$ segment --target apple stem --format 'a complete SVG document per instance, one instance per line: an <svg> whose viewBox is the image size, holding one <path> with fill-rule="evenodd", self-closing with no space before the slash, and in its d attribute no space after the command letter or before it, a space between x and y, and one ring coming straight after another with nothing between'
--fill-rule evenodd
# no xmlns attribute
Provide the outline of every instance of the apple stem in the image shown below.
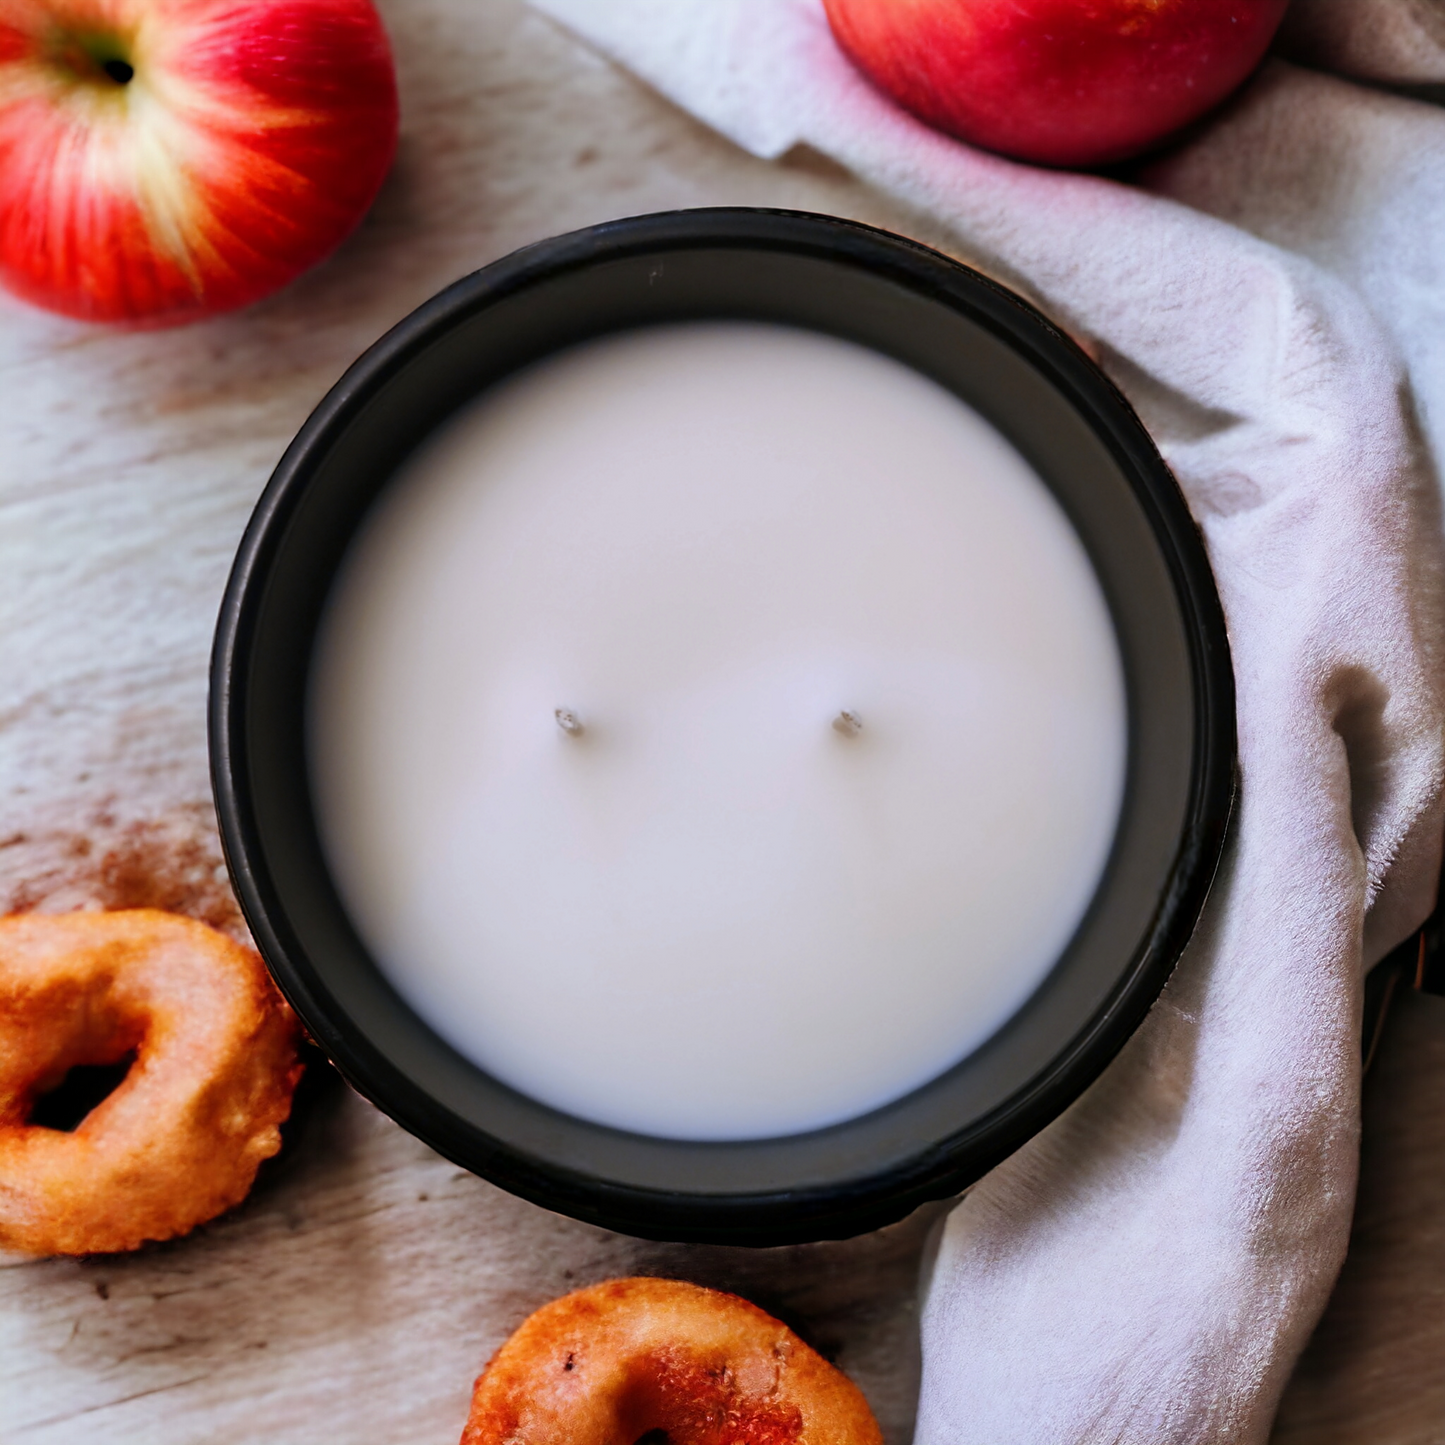
<svg viewBox="0 0 1445 1445"><path fill-rule="evenodd" d="M112 80L121 85L128 84L134 75L134 67L126 61L118 58L104 60L102 67L105 72Z"/></svg>

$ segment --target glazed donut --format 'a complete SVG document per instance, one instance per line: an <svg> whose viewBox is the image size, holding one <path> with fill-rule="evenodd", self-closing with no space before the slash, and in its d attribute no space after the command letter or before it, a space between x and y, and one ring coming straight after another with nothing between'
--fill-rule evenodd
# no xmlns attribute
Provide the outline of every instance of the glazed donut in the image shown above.
<svg viewBox="0 0 1445 1445"><path fill-rule="evenodd" d="M121 1251L181 1234L236 1204L247 1194L261 1161L276 1152L299 1070L296 1022L254 953L201 923L154 909L0 918L0 1245L34 1254L85 1254ZM120 1085L68 1133L30 1123L36 1102L78 1065L115 1063L134 1053L134 1061Z"/></svg>
<svg viewBox="0 0 1445 1445"><path fill-rule="evenodd" d="M880 1430L859 1388L776 1319L739 1297L681 1282L649 1278L611 1280L557 1299L532 1314L501 1348L478 1379L461 1445L633 1445L652 1432L663 1432L669 1445L882 1445Z"/></svg>

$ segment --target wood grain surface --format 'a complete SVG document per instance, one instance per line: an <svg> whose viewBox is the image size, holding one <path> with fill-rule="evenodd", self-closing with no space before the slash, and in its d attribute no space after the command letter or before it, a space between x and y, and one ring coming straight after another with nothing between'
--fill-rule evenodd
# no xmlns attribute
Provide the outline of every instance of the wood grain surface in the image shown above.
<svg viewBox="0 0 1445 1445"><path fill-rule="evenodd" d="M528 241L614 216L707 203L791 206L857 217L940 243L927 227L807 153L769 166L740 154L510 0L381 0L398 59L404 113L400 158L373 214L333 260L276 298L237 316L177 331L125 333L85 327L0 303L0 908L165 905L240 931L216 845L203 752L206 661L219 593L240 531L268 472L311 408L364 347L444 284ZM125 1256L71 1262L0 1258L0 1442L30 1445L404 1445L445 1445L458 1437L472 1380L489 1353L531 1309L571 1287L620 1272L660 1272L736 1289L779 1313L852 1374L869 1395L894 1445L909 1439L917 1373L915 1278L935 1210L862 1240L769 1252L645 1245L559 1218L507 1196L437 1158L319 1069L315 1070L287 1148L241 1209L186 1239ZM1333 1308L1285 1406L1277 1439L1404 1445L1445 1440L1445 1398L1439 1378L1445 1293L1445 1001L1409 997L1392 1020L1371 1090L1366 1169L1356 1246Z"/></svg>
<svg viewBox="0 0 1445 1445"><path fill-rule="evenodd" d="M1445 998L1408 991L1394 1000L1364 1092L1364 1130L1359 1190L1349 1255L1324 1317L1294 1375L1275 1427L1274 1445L1441 1445L1445 1440L1445 1158Z"/></svg>

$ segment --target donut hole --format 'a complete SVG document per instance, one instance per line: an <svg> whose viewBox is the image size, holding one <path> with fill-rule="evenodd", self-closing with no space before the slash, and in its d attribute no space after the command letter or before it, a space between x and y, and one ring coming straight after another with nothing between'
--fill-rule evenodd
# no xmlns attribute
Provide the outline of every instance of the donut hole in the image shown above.
<svg viewBox="0 0 1445 1445"><path fill-rule="evenodd" d="M635 1445L672 1445L667 1432L661 1429L652 1429L635 1441Z"/></svg>
<svg viewBox="0 0 1445 1445"><path fill-rule="evenodd" d="M137 1058L137 1050L132 1049L119 1059L100 1063L78 1064L68 1069L58 1084L37 1096L26 1119L27 1125L67 1133L74 1132L95 1109L115 1092L125 1080Z"/></svg>

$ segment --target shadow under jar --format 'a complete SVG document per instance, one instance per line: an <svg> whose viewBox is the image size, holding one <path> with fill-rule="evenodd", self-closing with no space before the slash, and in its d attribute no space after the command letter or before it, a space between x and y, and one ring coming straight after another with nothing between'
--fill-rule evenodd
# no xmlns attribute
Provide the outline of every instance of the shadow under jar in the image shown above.
<svg viewBox="0 0 1445 1445"><path fill-rule="evenodd" d="M543 1206L644 1237L763 1245L860 1233L962 1189L1057 1115L1095 1078L1147 1011L1189 938L1216 869L1234 795L1233 691L1224 624L1201 543L1174 482L1127 403L1083 354L1025 302L965 267L903 239L829 217L714 209L621 220L527 248L452 286L379 341L323 400L278 466L244 537L221 612L211 675L212 766L222 834L239 897L263 956L312 1034L361 1093L452 1160Z"/></svg>

